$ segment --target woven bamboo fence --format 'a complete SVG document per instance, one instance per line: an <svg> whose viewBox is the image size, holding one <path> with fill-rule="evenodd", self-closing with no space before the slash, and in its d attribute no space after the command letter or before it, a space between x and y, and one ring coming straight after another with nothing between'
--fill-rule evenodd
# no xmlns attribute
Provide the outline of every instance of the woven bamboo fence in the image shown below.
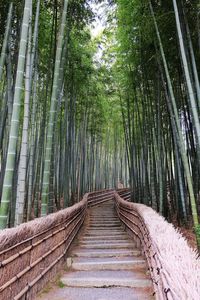
<svg viewBox="0 0 200 300"><path fill-rule="evenodd" d="M88 194L86 194L81 202L71 207L50 215L21 225L15 228L3 230L0 234L0 299L6 300L29 299L34 299L36 295L45 285L63 266L68 248L76 235L85 218Z"/></svg>
<svg viewBox="0 0 200 300"><path fill-rule="evenodd" d="M115 199L116 209L119 217L124 224L127 230L135 240L137 244L141 246L146 257L154 287L156 300L200 300L200 261L196 252L188 246L187 242L179 232L161 216L152 209L144 205L140 204L131 203L124 200L116 193L114 194Z"/></svg>
<svg viewBox="0 0 200 300"><path fill-rule="evenodd" d="M15 228L3 230L0 234L0 299L7 300L30 299L34 299L36 295L45 285L50 279L54 277L59 270L63 268L63 263L65 262L68 249L84 221L88 206L98 205L113 198L114 194L114 190L101 190L103 191L94 192L84 195L83 200L71 207L50 215L21 225Z"/></svg>
<svg viewBox="0 0 200 300"><path fill-rule="evenodd" d="M186 300L199 300L200 290L200 262L197 258L197 254L188 246L181 234L177 232L173 226L168 223L152 209L144 205L131 203L124 200L113 190L94 192L85 195L82 201L71 207L54 214L21 225L12 229L3 230L0 234L0 299L6 300L29 299L34 299L36 295L55 274L62 268L65 261L67 251L71 243L78 232L85 218L87 206L97 205L114 198L118 215L137 243L141 245L148 263L154 287L156 299L163 300ZM121 191L122 198L126 199L128 191Z"/></svg>

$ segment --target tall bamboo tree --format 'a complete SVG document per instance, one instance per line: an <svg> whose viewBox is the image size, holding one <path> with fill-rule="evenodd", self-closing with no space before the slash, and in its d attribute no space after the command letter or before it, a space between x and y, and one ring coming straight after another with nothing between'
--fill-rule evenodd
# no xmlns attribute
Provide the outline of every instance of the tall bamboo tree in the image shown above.
<svg viewBox="0 0 200 300"><path fill-rule="evenodd" d="M47 214L47 207L49 191L49 184L50 172L51 158L52 148L53 136L53 132L57 107L57 92L59 80L60 62L61 62L62 52L64 40L65 27L66 23L67 13L68 0L65 0L63 9L58 39L57 47L56 51L55 64L53 80L52 94L51 99L49 119L48 123L47 132L47 138L45 150L45 155L44 174L42 192L42 216Z"/></svg>
<svg viewBox="0 0 200 300"><path fill-rule="evenodd" d="M11 121L11 125L9 139L8 151L6 163L5 177L4 178L2 196L1 200L0 215L0 228L6 228L8 221L9 207L11 202L12 196L12 187L14 171L16 155L19 126L20 114L21 98L23 87L23 81L26 51L28 33L30 13L32 4L32 1L26 0L24 7L24 13L23 17L21 34L18 59L17 73L15 85L15 89L13 105L13 109Z"/></svg>

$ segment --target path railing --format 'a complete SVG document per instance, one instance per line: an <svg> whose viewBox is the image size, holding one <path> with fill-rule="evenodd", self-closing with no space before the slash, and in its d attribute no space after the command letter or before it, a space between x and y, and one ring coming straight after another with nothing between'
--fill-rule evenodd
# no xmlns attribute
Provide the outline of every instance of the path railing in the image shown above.
<svg viewBox="0 0 200 300"><path fill-rule="evenodd" d="M6 300L29 299L34 299L35 296L56 273L62 268L65 261L68 248L78 232L85 218L88 206L92 206L100 204L113 198L114 194L114 190L103 190L84 195L83 200L73 206L58 212L21 225L15 228L3 230L0 234L0 299Z"/></svg>
<svg viewBox="0 0 200 300"><path fill-rule="evenodd" d="M43 287L57 272L63 265L67 251L70 245L77 233L84 220L86 212L88 194L86 194L81 202L71 207L45 217L26 223L12 229L3 230L0 234L0 299L6 300L29 299L34 299L35 296Z"/></svg>
<svg viewBox="0 0 200 300"><path fill-rule="evenodd" d="M188 246L186 241L178 231L162 217L151 208L141 204L130 203L122 199L116 192L114 196L115 197L116 209L119 217L124 224L127 230L135 240L137 244L141 244L148 263L151 276L153 282L156 300L184 300L188 299L192 300L196 300L200 299L200 261L197 257L197 253Z"/></svg>
<svg viewBox="0 0 200 300"><path fill-rule="evenodd" d="M33 299L36 295L55 274L62 268L66 258L66 254L69 247L84 221L87 211L87 207L100 204L108 200L114 199L117 212L119 217L128 231L139 246L141 245L146 257L154 286L156 300L177 300L181 299L198 300L200 293L200 262L197 258L197 254L193 250L189 248L186 242L180 234L176 231L172 225L167 222L153 210L147 206L128 202L130 193L127 189L118 191L124 199L121 198L118 193L113 190L103 190L86 194L80 202L71 207L47 216L21 225L15 228L4 230L0 233L0 299L6 300L29 299Z"/></svg>

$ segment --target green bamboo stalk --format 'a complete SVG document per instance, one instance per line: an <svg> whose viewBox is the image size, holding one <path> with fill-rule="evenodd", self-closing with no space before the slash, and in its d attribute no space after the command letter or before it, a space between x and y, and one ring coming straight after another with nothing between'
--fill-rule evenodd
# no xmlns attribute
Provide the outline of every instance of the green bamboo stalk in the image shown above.
<svg viewBox="0 0 200 300"><path fill-rule="evenodd" d="M33 195L33 191L34 173L34 168L36 171L37 161L34 162L34 153L35 143L37 143L36 136L36 130L35 122L36 124L38 123L36 111L37 90L37 86L38 76L37 69L35 69L34 79L33 96L32 104L31 121L31 130L30 149L29 167L28 182L28 196L27 203L28 201L27 212L27 220L30 220L31 214L32 205Z"/></svg>
<svg viewBox="0 0 200 300"><path fill-rule="evenodd" d="M0 62L0 82L2 77L3 74L3 70L6 58L6 54L9 38L10 31L11 27L12 16L13 8L13 2L11 2L9 8L8 16L7 18L6 29L3 44L1 53Z"/></svg>
<svg viewBox="0 0 200 300"><path fill-rule="evenodd" d="M196 134L197 147L197 151L200 159L200 125L196 100L189 71L189 68L184 45L183 36L181 28L179 14L176 0L173 0L174 9L176 21L177 29L179 40L180 49L182 60L183 66L188 92L190 103L191 113L193 117L195 136Z"/></svg>
<svg viewBox="0 0 200 300"><path fill-rule="evenodd" d="M24 213L25 198L26 186L26 174L27 170L28 150L28 135L30 111L31 82L32 80L31 71L31 50L32 28L32 9L30 12L29 29L28 42L26 58L26 62L25 83L24 108L23 124L22 135L22 139L21 146L19 163L18 172L17 191L16 200L15 221L15 225L19 225L23 223ZM29 1L32 3L32 0Z"/></svg>
<svg viewBox="0 0 200 300"><path fill-rule="evenodd" d="M20 117L21 95L23 87L23 83L25 60L27 41L29 24L29 20L31 8L31 0L26 0L25 2L23 19L22 24L22 28L20 41L18 61L16 80L15 87L11 124L9 139L8 150L6 165L5 175L4 179L2 195L0 211L0 229L6 228L8 220L9 210L11 200L12 188L12 184L14 172L16 153L17 147L18 133L19 131Z"/></svg>
<svg viewBox="0 0 200 300"><path fill-rule="evenodd" d="M152 14L153 19L159 44L161 54L166 75L167 81L170 97L172 103L174 118L176 126L177 132L177 136L179 149L181 156L184 168L186 178L187 182L190 199L192 214L194 226L197 230L199 227L198 217L197 210L196 202L194 194L192 179L191 175L188 161L186 151L185 151L183 138L179 120L177 107L171 80L167 63L159 31L152 4L150 0L149 1L151 14ZM196 234L196 236L198 245L200 248L200 233Z"/></svg>
<svg viewBox="0 0 200 300"><path fill-rule="evenodd" d="M50 172L51 158L52 148L53 134L54 124L57 107L57 94L59 79L60 64L62 55L62 49L64 38L64 34L66 21L67 13L68 0L65 0L63 9L62 16L58 41L56 52L55 64L53 82L53 86L51 100L50 113L47 130L47 139L45 152L44 173L43 179L42 194L42 206L41 215L44 216L47 214L47 206L49 191L49 184Z"/></svg>

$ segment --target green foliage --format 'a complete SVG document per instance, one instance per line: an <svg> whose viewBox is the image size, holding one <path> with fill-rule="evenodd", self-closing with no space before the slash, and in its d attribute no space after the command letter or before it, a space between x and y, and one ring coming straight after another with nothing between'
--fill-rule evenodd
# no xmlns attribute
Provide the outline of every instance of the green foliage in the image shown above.
<svg viewBox="0 0 200 300"><path fill-rule="evenodd" d="M97 165L92 167L97 170L100 164L98 155L91 152L102 152L101 155L107 155L106 168L115 170L120 151L125 152L125 140L131 178L131 184L134 189L134 196L136 200L153 206L162 213L162 207L165 207L165 215L170 218L173 210L180 210L182 215L182 205L186 198L187 189L182 164L177 158L176 142L172 128L173 123L169 115L169 107L167 103L168 89L159 50L159 46L152 17L149 8L149 1L133 0L97 1L104 10L105 29L97 38L91 37L90 26L95 16L90 7L91 1L87 0L69 0L67 18L62 47L62 61L56 101L56 119L53 132L55 158L52 163L52 174L59 174L59 180L67 179L71 181L66 189L68 194L75 184L76 179L83 182L88 176L86 169L85 179L79 177L81 171L75 168L88 166L96 155ZM46 0L41 2L38 42L33 71L37 70L38 81L33 84L31 94L31 110L34 102L33 91L35 87L36 99L36 127L28 129L33 133L35 144L34 157L38 160L33 173L34 190L39 196L42 177L43 159L46 131L46 125L49 119L49 112L55 64L55 55L63 5L63 1L59 0L52 1ZM199 171L195 168L196 156L196 144L194 136L194 128L190 113L184 76L182 70L182 63L180 59L176 25L172 0L160 1L151 0L158 25L176 98L176 103L181 120L197 194L200 184L198 178ZM23 6L23 1L15 0L10 43L13 88L15 81ZM198 72L200 64L200 54L198 42L198 17L199 5L198 1L189 1L183 0L183 6L186 14L191 35ZM8 7L8 2L0 0L0 45L2 44ZM7 75L5 67L3 80L0 85L1 95L1 112L6 102ZM24 92L21 97L20 128L18 140L19 148L21 143L24 103ZM186 36L184 41L193 78L188 42ZM33 4L33 10L32 33L33 31L37 0ZM170 189L173 205L167 202L168 184ZM59 197L63 194L64 184L59 182ZM7 141L4 137L3 145L6 150ZM182 25L185 34L186 25L183 20ZM57 178L53 178L52 185L57 183ZM62 164L66 166L67 172L62 170ZM29 166L27 166L27 179L29 175ZM181 190L183 195L180 202ZM182 179L182 191L180 181ZM191 211L188 206L187 212Z"/></svg>
<svg viewBox="0 0 200 300"><path fill-rule="evenodd" d="M197 239L197 243L199 251L200 249L200 223L199 225L195 227L195 232Z"/></svg>
<svg viewBox="0 0 200 300"><path fill-rule="evenodd" d="M185 199L188 192L184 182L186 176L183 172L182 162L177 161L180 154L176 146L176 131L173 127L173 116L169 117L170 113L168 88L163 70L163 64L160 53L159 42L157 38L152 16L149 5L150 1L130 0L117 0L117 17L116 38L117 42L114 49L116 59L112 69L114 78L120 94L120 102L127 145L130 159L131 177L135 200L152 206L170 219L170 214L174 213L171 209L163 189L168 190L167 181L171 186L172 191L175 185L177 190L169 193L175 209L181 214L186 214L186 206ZM179 45L177 38L177 30L172 1L151 1L162 42L176 99L176 105L182 119L183 134L188 137L187 144L187 151L193 162L197 159L195 154L191 149L194 139L192 128L196 126L191 122L191 128L188 127L188 113L190 109L185 81L182 70L182 62L180 58ZM183 1L182 4L178 1L185 46L187 52L191 75L193 71L190 59L189 46L186 33L186 19L188 22L196 61L199 62L200 57L198 41L198 22L197 11L198 1ZM199 180L194 176L194 182L199 191ZM197 172L196 167L193 163L192 173ZM169 167L174 171L168 174ZM199 63L196 64L199 72ZM176 203L180 203L178 208Z"/></svg>
<svg viewBox="0 0 200 300"><path fill-rule="evenodd" d="M198 226L196 226L195 230L197 237L198 235L200 240L200 223Z"/></svg>
<svg viewBox="0 0 200 300"><path fill-rule="evenodd" d="M57 282L57 286L60 288L64 288L65 286L61 280L58 280Z"/></svg>

